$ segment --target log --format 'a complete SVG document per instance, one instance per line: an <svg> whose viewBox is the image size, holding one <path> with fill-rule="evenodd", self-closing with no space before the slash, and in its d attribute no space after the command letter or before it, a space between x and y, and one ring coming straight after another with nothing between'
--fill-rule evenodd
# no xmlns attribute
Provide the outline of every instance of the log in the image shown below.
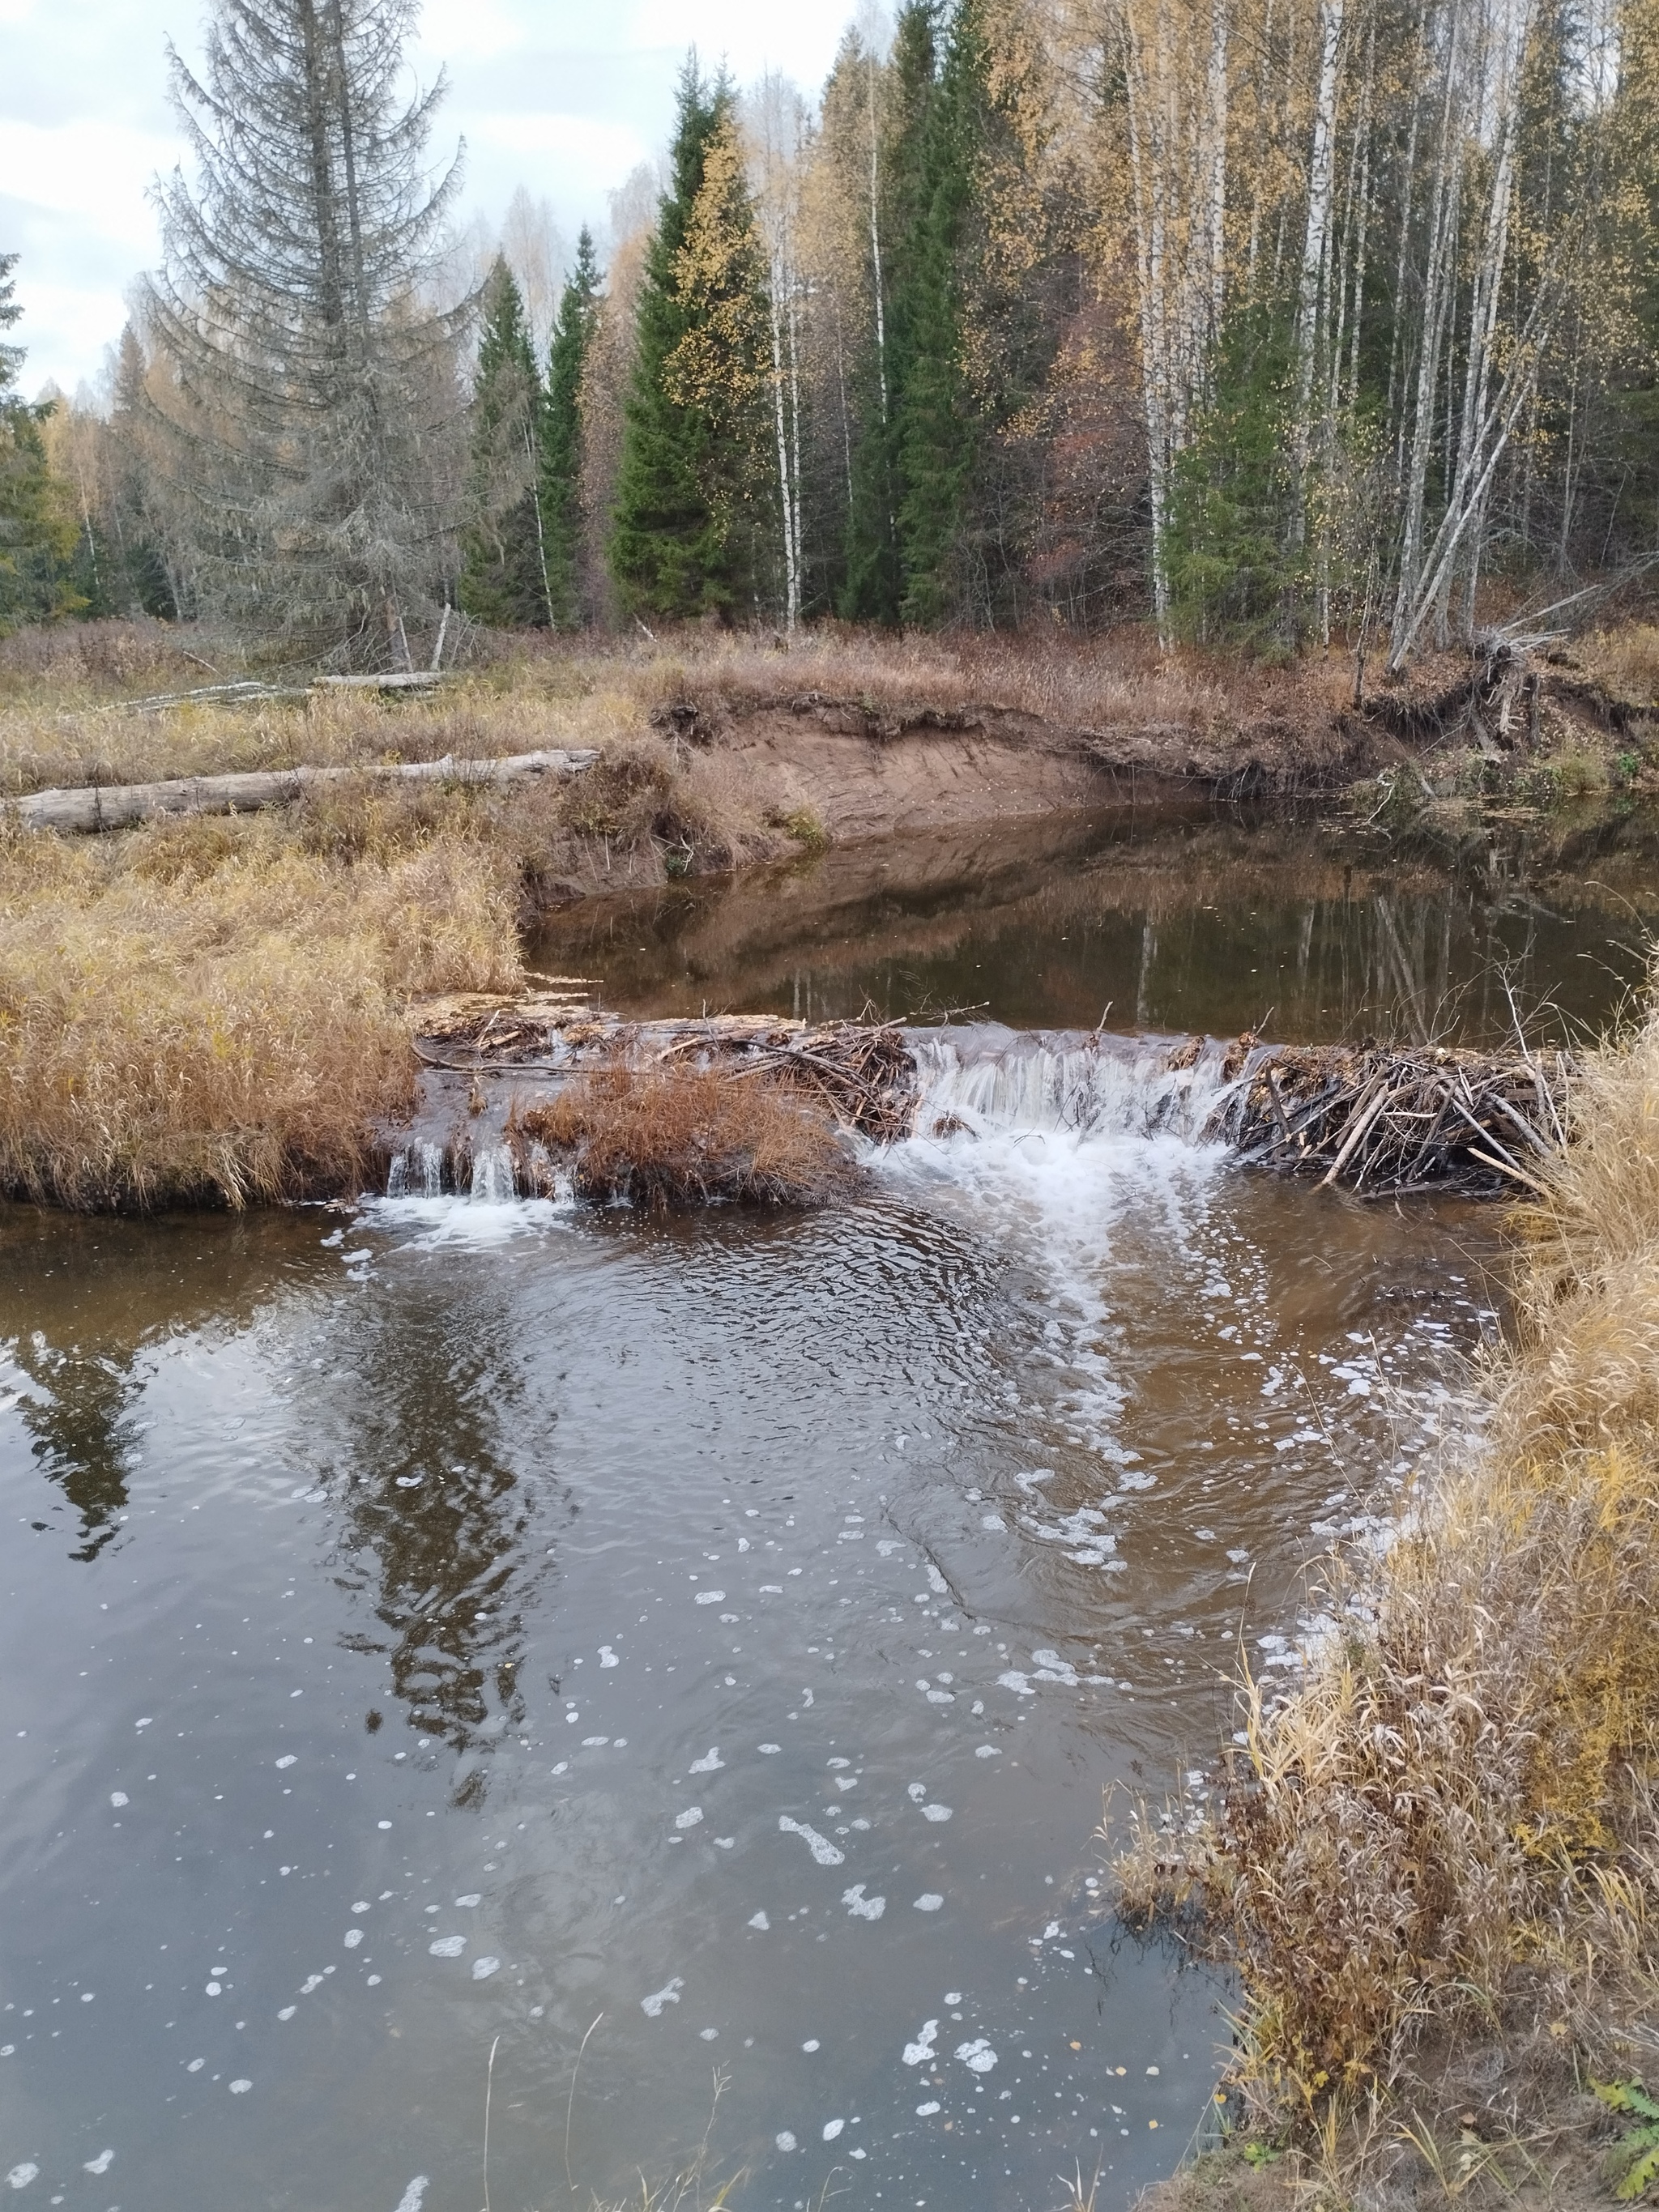
<svg viewBox="0 0 1659 2212"><path fill-rule="evenodd" d="M252 811L290 803L312 789L362 778L487 784L548 776L559 781L581 773L597 758L596 748L557 748L496 758L457 759L451 756L432 762L338 767L308 767L184 778L145 784L95 786L42 791L8 802L8 808L25 827L94 834L156 817Z"/></svg>

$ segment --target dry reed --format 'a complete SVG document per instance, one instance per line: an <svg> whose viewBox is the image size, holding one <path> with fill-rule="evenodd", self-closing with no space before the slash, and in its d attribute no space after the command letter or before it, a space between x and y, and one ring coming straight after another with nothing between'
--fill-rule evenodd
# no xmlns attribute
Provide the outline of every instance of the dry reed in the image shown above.
<svg viewBox="0 0 1659 2212"><path fill-rule="evenodd" d="M349 856L308 848L287 823L264 819L164 825L98 842L15 837L0 846L0 1188L14 1195L81 1208L269 1200L349 1187L369 1156L372 1125L409 1099L414 1071L403 1000L421 990L511 988L520 975L512 869L480 842L449 835L372 840Z"/></svg>
<svg viewBox="0 0 1659 2212"><path fill-rule="evenodd" d="M1339 2114L1431 2104L1424 2055L1474 2039L1501 2053L1491 2078L1509 2091L1522 2052L1540 2101L1571 2090L1575 2064L1603 2075L1654 2069L1659 1977L1659 1012L1634 1036L1594 1054L1573 1099L1571 1148L1537 1169L1545 1194L1518 1217L1515 1340L1485 1376L1491 1414L1484 1439L1413 1498L1382 1554L1333 1569L1333 1629L1288 1695L1243 1686L1244 1748L1226 1760L1212 1809L1141 1819L1120 1868L1126 1917L1188 1923L1237 1971L1244 1997L1235 2080L1255 2126L1334 2140ZM1440 2115L1431 2110L1412 2138L1432 2147Z"/></svg>
<svg viewBox="0 0 1659 2212"><path fill-rule="evenodd" d="M555 1152L573 1155L574 1183L580 1194L601 1202L624 1200L651 1212L680 1212L714 1201L793 1206L819 1206L855 1189L862 1178L824 1117L775 1085L702 1068L670 1066L656 1072L605 1067L578 1078L550 1103L524 1113L515 1127Z"/></svg>

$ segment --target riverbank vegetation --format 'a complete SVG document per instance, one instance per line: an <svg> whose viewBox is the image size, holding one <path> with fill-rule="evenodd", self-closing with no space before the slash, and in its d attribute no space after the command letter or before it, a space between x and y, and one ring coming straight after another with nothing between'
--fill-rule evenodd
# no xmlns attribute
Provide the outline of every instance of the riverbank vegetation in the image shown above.
<svg viewBox="0 0 1659 2212"><path fill-rule="evenodd" d="M1659 1616L1653 1607L1659 1491L1659 1013L1592 1058L1574 1090L1569 1149L1536 1169L1542 1193L1516 1218L1512 1339L1483 1375L1484 1430L1437 1473L1425 1472L1387 1538L1333 1571L1325 1630L1289 1690L1251 1678L1243 1688L1242 1743L1224 1759L1213 1794L1140 1823L1120 1867L1126 1917L1176 1929L1235 1970L1242 1997L1230 2081L1239 2126L1233 2151L1169 2185L1182 2203L1233 2202L1241 2174L1255 2199L1311 2185L1338 2202L1387 2201L1416 2185L1595 2192L1594 2166L1619 2129L1598 2088L1655 2079L1659 2048Z"/></svg>
<svg viewBox="0 0 1659 2212"><path fill-rule="evenodd" d="M524 1136L570 1158L573 1181L580 1195L603 1202L624 1200L652 1212L684 1212L714 1202L793 1206L818 1206L857 1188L861 1177L824 1114L775 1084L720 1069L687 1066L652 1071L617 1066L580 1076L549 1103L528 1109L516 1125Z"/></svg>

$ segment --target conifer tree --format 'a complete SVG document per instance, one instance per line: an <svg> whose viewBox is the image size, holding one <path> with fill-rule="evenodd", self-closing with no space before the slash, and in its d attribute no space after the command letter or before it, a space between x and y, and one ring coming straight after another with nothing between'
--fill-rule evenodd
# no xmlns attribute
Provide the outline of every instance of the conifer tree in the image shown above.
<svg viewBox="0 0 1659 2212"><path fill-rule="evenodd" d="M757 592L766 428L764 397L768 343L763 264L738 141L731 88L724 78L706 85L692 55L682 76L670 182L647 257L637 308L635 362L627 400L611 552L612 574L623 605L631 612L682 618L713 611L727 619Z"/></svg>
<svg viewBox="0 0 1659 2212"><path fill-rule="evenodd" d="M88 602L75 587L72 567L79 531L67 488L51 471L42 428L52 405L30 405L12 392L25 354L21 347L0 343L0 635L18 625L84 611ZM21 316L10 273L17 256L0 253L0 331L12 327Z"/></svg>
<svg viewBox="0 0 1659 2212"><path fill-rule="evenodd" d="M911 246L902 385L896 412L902 617L908 623L936 623L951 606L953 561L963 533L963 503L975 455L975 425L963 374L963 302L959 258L984 132L987 57L976 0L961 0L950 29L936 94L929 105Z"/></svg>
<svg viewBox="0 0 1659 2212"><path fill-rule="evenodd" d="M897 624L904 589L898 518L901 493L900 424L913 358L917 251L927 204L926 159L937 84L939 0L907 0L896 20L890 58L878 72L873 56L859 50L846 58L864 80L861 101L870 150L869 221L872 313L855 374L860 433L852 453L843 613L849 619Z"/></svg>
<svg viewBox="0 0 1659 2212"><path fill-rule="evenodd" d="M469 489L471 519L464 535L459 604L475 619L492 627L545 627L551 618L551 593L546 568L538 463L543 395L520 288L504 258L498 254L484 287L483 325L475 379Z"/></svg>
<svg viewBox="0 0 1659 2212"><path fill-rule="evenodd" d="M582 451L581 391L597 324L600 276L590 230L585 225L580 235L575 264L563 287L550 341L538 465L544 563L550 619L556 628L574 628L581 618L580 584L582 523L580 493Z"/></svg>
<svg viewBox="0 0 1659 2212"><path fill-rule="evenodd" d="M146 301L148 333L171 362L166 496L171 530L202 607L346 656L408 661L404 608L434 599L452 559L455 448L464 428L453 351L475 302L434 313L421 289L434 274L458 167L432 182L426 153L442 82L411 97L404 92L404 52L418 0L214 0L202 79L172 57L173 100L196 161L195 183L179 172L158 185L166 260Z"/></svg>

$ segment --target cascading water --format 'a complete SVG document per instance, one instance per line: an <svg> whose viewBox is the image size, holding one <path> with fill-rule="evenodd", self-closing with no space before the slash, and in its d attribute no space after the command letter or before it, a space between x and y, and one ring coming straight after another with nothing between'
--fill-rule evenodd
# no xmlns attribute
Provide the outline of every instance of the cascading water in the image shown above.
<svg viewBox="0 0 1659 2212"><path fill-rule="evenodd" d="M504 1145L481 1146L473 1156L470 1195L474 1202L498 1206L512 1203L517 1191L514 1157Z"/></svg>
<svg viewBox="0 0 1659 2212"><path fill-rule="evenodd" d="M389 1168L386 1194L388 1198L419 1197L430 1199L442 1195L443 1148L431 1142L420 1142L406 1147L393 1157Z"/></svg>
<svg viewBox="0 0 1659 2212"><path fill-rule="evenodd" d="M979 1137L1023 1130L1082 1139L1170 1135L1196 1144L1224 1085L1221 1048L1207 1043L1191 1066L1171 1067L1170 1060L1184 1040L1073 1032L1023 1032L989 1025L907 1031L906 1042L917 1066L921 1097L915 1119L916 1135L925 1138L967 1133Z"/></svg>

